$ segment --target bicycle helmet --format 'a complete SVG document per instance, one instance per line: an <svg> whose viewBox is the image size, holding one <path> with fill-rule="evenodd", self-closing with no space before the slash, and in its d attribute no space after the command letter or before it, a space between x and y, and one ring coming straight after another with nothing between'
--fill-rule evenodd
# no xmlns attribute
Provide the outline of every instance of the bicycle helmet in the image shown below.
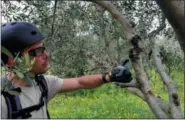
<svg viewBox="0 0 185 120"><path fill-rule="evenodd" d="M40 41L44 40L44 36L43 35L34 24L27 22L10 22L12 23L3 24L1 29L1 46L3 46L9 50L12 54L15 57L18 52L21 52L26 48ZM1 52L1 60L5 63L3 64L7 64L8 56L7 56Z"/></svg>

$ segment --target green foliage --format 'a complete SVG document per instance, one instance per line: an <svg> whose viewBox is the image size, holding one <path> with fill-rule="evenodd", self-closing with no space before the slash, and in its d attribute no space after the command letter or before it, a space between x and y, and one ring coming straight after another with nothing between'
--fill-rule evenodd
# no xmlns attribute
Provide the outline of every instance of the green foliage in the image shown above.
<svg viewBox="0 0 185 120"><path fill-rule="evenodd" d="M3 49L2 48L2 53L3 53L12 58L14 58L14 63L13 67L9 68L7 64L1 64L3 65L2 67L4 68L4 72L6 72L3 74L7 75L8 72L12 72L16 74L21 80L25 80L28 84L28 85L32 85L32 79L29 77L34 77L35 75L34 73L30 72L30 70L32 67L35 61L35 58L31 58L28 54L26 54L20 57L19 56L20 53L17 54L15 58L13 56L9 50L4 47L2 47ZM11 80L7 81L3 87L3 89L11 94L15 95L20 94L14 91L9 90L8 87L8 86L13 83L9 82L9 81L13 81L14 79L14 78Z"/></svg>

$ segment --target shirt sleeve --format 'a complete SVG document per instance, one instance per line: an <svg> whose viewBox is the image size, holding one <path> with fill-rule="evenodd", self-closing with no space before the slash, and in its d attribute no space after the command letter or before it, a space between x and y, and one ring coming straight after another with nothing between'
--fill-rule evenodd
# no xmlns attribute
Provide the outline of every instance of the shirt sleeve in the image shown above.
<svg viewBox="0 0 185 120"><path fill-rule="evenodd" d="M57 93L61 90L63 83L63 79L59 78L60 77L49 75L44 75L45 78L48 86L48 101L52 99L56 94Z"/></svg>
<svg viewBox="0 0 185 120"><path fill-rule="evenodd" d="M5 101L5 99L3 95L1 95L1 119L7 119L8 117L8 112L7 105Z"/></svg>

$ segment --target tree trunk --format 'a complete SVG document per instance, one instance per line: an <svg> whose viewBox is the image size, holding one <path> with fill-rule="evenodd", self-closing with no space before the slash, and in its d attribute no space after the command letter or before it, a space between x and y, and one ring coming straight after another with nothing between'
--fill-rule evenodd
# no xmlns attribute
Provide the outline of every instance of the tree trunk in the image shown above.
<svg viewBox="0 0 185 120"><path fill-rule="evenodd" d="M185 25L184 8L184 0L156 0L157 3L161 9L165 16L166 17L173 28L178 38L178 40L183 51L185 54Z"/></svg>

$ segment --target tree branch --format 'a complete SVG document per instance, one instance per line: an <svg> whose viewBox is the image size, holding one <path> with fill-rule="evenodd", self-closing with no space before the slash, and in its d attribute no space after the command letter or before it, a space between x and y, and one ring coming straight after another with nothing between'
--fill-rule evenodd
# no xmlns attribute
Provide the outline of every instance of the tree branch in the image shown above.
<svg viewBox="0 0 185 120"><path fill-rule="evenodd" d="M162 10L162 11L167 19L168 19L169 22L172 26L178 38L179 44L180 42L181 47L185 54L185 27L184 20L185 22L184 12L184 8L185 2L182 0L177 1L175 0L156 0L156 2Z"/></svg>
<svg viewBox="0 0 185 120"><path fill-rule="evenodd" d="M155 30L154 30L148 34L149 39L151 37L152 37L156 36L158 33L166 27L165 21L166 19L164 15L160 16L162 17L161 21L162 20L160 23L159 27Z"/></svg>
<svg viewBox="0 0 185 120"><path fill-rule="evenodd" d="M158 96L156 98L155 96L155 101L159 104L160 108L167 114L170 115L169 112L170 106L167 102L166 104L166 101L165 101ZM130 87L126 89L130 90L128 91L135 95L142 99L142 100L146 102L145 96L144 95L139 89Z"/></svg>
<svg viewBox="0 0 185 120"><path fill-rule="evenodd" d="M172 114L172 118L182 118L180 107L180 103L179 98L174 85L173 84L172 80L167 74L163 68L162 66L162 62L160 58L160 55L158 49L156 45L154 45L154 48L152 50L155 63L155 64L157 71L161 77L166 86L168 90L169 97L170 103L170 113Z"/></svg>
<svg viewBox="0 0 185 120"><path fill-rule="evenodd" d="M54 27L55 17L57 4L58 0L55 0L54 9L53 15L53 19L51 29L51 38L53 35L54 31Z"/></svg>
<svg viewBox="0 0 185 120"><path fill-rule="evenodd" d="M114 18L124 26L124 32L127 39L132 42L133 47L130 51L130 53L129 57L131 58L133 67L136 73L137 79L138 81L142 86L141 90L144 94L147 102L153 112L156 116L158 118L167 118L166 114L163 112L159 105L156 101L154 96L149 86L148 80L143 68L141 57L141 55L140 53L142 52L141 45L139 45L139 42L141 38L136 34L134 29L133 29L129 23L115 7L111 3L107 1L103 1L93 0L93 1L104 8L109 11L113 18Z"/></svg>
<svg viewBox="0 0 185 120"><path fill-rule="evenodd" d="M168 105L169 110L165 110L165 113L169 113L167 114L171 117L169 118L180 118L182 117L181 112L179 105L180 103L177 93L173 84L172 85L172 81L171 78L170 78L162 67L162 61L161 61L159 52L154 40L152 40L153 46L152 52L153 54L152 53L155 63L155 64L157 71L161 77L163 81L167 87L169 94L170 105ZM165 24L165 17L166 16L162 15L162 22L160 22L160 26L155 30L150 33L149 33L148 37L152 37L152 38L156 36L160 31L164 29L166 25ZM176 97L173 97L174 96ZM164 102L163 103L164 105Z"/></svg>
<svg viewBox="0 0 185 120"><path fill-rule="evenodd" d="M155 101L159 104L160 108L167 114L170 116L169 112L170 106L167 102L166 104L166 101L165 101L158 96L156 98L155 96ZM130 87L126 89L130 90L128 91L135 95L142 99L142 100L146 102L146 99L144 95L139 89L131 87Z"/></svg>
<svg viewBox="0 0 185 120"><path fill-rule="evenodd" d="M127 21L123 15L122 17L122 15L111 2L107 1L95 0L89 0L99 5L110 12L112 16L112 18L116 19L117 21L121 23L122 26L123 24L124 28L124 32L126 36L127 39L130 40L135 36L135 31L133 31L132 26L131 28L130 22Z"/></svg>
<svg viewBox="0 0 185 120"><path fill-rule="evenodd" d="M161 109L168 115L169 115L170 119L171 117L171 115L169 113L170 106L167 102L160 98L160 96L156 96L158 97L155 97L156 102L159 103Z"/></svg>

